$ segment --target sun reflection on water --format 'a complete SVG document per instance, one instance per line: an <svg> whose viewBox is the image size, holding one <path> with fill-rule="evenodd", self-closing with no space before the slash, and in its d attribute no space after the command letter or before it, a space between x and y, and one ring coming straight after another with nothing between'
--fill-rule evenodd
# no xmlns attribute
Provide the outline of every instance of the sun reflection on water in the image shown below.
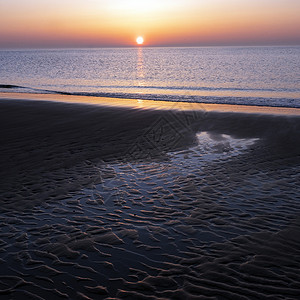
<svg viewBox="0 0 300 300"><path fill-rule="evenodd" d="M143 86L145 85L144 81L145 75L144 68L144 64L143 47L142 49L141 47L137 49L137 76L138 84L139 86Z"/></svg>

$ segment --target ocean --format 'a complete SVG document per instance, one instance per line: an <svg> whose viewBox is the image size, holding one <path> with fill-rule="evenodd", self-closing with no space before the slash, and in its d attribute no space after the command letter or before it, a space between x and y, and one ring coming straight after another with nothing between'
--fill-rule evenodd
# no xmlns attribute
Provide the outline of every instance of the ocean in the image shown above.
<svg viewBox="0 0 300 300"><path fill-rule="evenodd" d="M149 99L154 100L228 104L300 108L300 47L220 47L154 48L143 47L131 48L68 49L34 50L0 50L0 92L35 93L49 93L135 99Z"/></svg>

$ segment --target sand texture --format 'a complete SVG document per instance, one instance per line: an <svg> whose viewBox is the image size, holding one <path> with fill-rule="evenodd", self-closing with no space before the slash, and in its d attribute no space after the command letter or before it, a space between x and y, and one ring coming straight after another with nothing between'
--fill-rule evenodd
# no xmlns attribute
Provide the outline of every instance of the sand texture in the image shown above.
<svg viewBox="0 0 300 300"><path fill-rule="evenodd" d="M15 100L0 100L0 166L0 299L299 299L300 291L300 171L300 116L227 112L141 109Z"/></svg>

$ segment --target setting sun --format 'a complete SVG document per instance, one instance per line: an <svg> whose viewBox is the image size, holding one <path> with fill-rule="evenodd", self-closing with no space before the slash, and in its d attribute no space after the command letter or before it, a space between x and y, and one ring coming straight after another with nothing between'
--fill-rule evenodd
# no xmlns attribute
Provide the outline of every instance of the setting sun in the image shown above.
<svg viewBox="0 0 300 300"><path fill-rule="evenodd" d="M139 36L136 40L136 41L138 45L142 45L144 42L144 41L143 37Z"/></svg>

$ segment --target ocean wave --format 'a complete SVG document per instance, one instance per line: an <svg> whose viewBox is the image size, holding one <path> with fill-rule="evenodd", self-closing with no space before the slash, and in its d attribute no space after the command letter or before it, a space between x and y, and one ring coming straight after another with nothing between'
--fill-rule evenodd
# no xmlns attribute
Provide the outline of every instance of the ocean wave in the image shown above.
<svg viewBox="0 0 300 300"><path fill-rule="evenodd" d="M279 107L300 108L300 98L283 98L261 97L243 96L245 97L237 96L198 96L200 95L172 94L147 93L107 92L72 92L28 87L6 84L0 84L0 92L30 93L37 94L53 94L77 96L96 97L116 98L149 100L160 101L185 102L196 103L222 104L235 105L260 106L275 107ZM189 87L150 87L144 86L143 89L176 89L189 90ZM202 87L201 90L234 90L230 88L216 88ZM271 91L274 89L264 89L264 91ZM122 88L118 86L113 87L109 86L111 88ZM126 88L136 88L138 87L133 86L132 86ZM298 89L294 89L289 91L295 92ZM280 92L280 89L276 90Z"/></svg>
<svg viewBox="0 0 300 300"><path fill-rule="evenodd" d="M256 92L277 92L296 93L300 93L300 89L298 88L254 88L246 87L248 88L230 87L220 87L198 86L171 86L149 85L132 85L128 86L124 85L96 85L98 86L90 85L78 86L84 88L89 88L96 89L94 88L103 89L122 89L126 90L130 89L151 90L163 90L194 91L233 91Z"/></svg>

